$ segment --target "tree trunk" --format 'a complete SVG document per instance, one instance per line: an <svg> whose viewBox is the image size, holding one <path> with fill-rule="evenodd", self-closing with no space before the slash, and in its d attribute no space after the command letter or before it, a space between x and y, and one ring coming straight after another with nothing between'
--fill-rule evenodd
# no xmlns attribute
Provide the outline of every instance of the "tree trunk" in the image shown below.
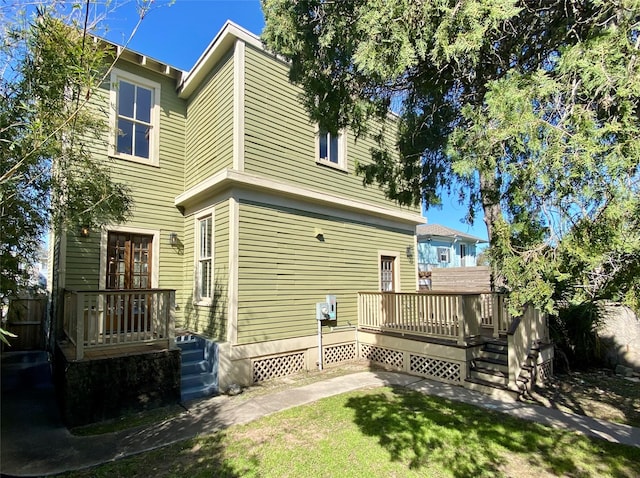
<svg viewBox="0 0 640 478"><path fill-rule="evenodd" d="M498 181L494 174L481 171L479 172L480 192L485 223L487 230L488 238L490 245L493 245L494 240L493 233L495 222L502 217L500 202L500 195Z"/></svg>

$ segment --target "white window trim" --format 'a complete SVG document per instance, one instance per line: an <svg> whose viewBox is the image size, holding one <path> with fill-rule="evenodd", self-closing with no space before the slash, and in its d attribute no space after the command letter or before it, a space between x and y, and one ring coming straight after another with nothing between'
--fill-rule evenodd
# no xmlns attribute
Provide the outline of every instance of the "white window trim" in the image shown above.
<svg viewBox="0 0 640 478"><path fill-rule="evenodd" d="M334 163L327 159L320 159L320 129L318 125L316 125L315 134L315 160L317 164L333 168L338 170L348 172L346 131L340 131L338 134L338 163Z"/></svg>
<svg viewBox="0 0 640 478"><path fill-rule="evenodd" d="M437 258L439 263L451 263L451 251L449 247L441 246L437 246L436 251ZM446 261L441 260L441 251L446 252L447 257Z"/></svg>
<svg viewBox="0 0 640 478"><path fill-rule="evenodd" d="M209 208L199 212L194 217L194 285L193 290L194 294L194 304L201 306L210 306L213 302L213 294L215 287L215 208ZM199 266L200 258L199 254L200 248L200 221L208 217L211 218L211 258L212 276L210 297L201 297L200 284L200 270Z"/></svg>
<svg viewBox="0 0 640 478"><path fill-rule="evenodd" d="M151 288L158 288L159 280L160 239L160 230L121 226L107 226L101 230L100 253L100 271L99 286L100 290L106 290L106 284L107 258L108 236L108 232L119 232L144 235L149 235L153 236L152 251L152 263Z"/></svg>
<svg viewBox="0 0 640 478"><path fill-rule="evenodd" d="M381 265L381 259L383 256L394 257L393 269L394 267L394 278L395 292L399 292L402 291L400 277L401 277L400 270L400 253L397 251L382 250L378 250L377 264L378 274L378 281L377 290L380 290L382 282L382 277L380 263Z"/></svg>
<svg viewBox="0 0 640 478"><path fill-rule="evenodd" d="M161 87L160 83L130 73L119 69L114 69L111 73L110 100L110 114L109 123L110 139L108 143L108 154L112 157L148 165L159 166L159 143L160 121L160 105ZM153 102L151 114L152 133L149 146L149 159L117 152L116 146L117 136L117 86L120 79L149 89L153 90Z"/></svg>

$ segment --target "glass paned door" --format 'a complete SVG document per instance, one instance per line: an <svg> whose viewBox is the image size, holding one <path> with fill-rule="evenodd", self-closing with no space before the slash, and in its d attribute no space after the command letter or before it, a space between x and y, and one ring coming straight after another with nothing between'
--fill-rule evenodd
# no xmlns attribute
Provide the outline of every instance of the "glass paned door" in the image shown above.
<svg viewBox="0 0 640 478"><path fill-rule="evenodd" d="M149 289L151 285L151 258L153 236L120 232L109 232L108 237L106 288L122 291L118 293L109 294L107 298L107 332L120 333L120 332L148 330L150 322L148 294L132 292L141 289Z"/></svg>
<svg viewBox="0 0 640 478"><path fill-rule="evenodd" d="M391 292L395 291L394 274L394 267L395 257L389 256L381 256L380 263L381 291L386 292Z"/></svg>

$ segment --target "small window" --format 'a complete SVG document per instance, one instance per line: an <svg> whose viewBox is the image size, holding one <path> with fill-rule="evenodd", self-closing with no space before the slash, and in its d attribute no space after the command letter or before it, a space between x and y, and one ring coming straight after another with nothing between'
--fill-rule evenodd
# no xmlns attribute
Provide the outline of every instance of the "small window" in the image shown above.
<svg viewBox="0 0 640 478"><path fill-rule="evenodd" d="M342 134L335 135L321 129L318 134L317 155L317 161L323 163L333 165L346 170L346 154L344 144L344 135Z"/></svg>
<svg viewBox="0 0 640 478"><path fill-rule="evenodd" d="M114 140L112 146L112 154L117 157L155 164L158 164L159 112L159 106L160 84L115 70L112 76L112 101L114 109L112 124L114 135Z"/></svg>
<svg viewBox="0 0 640 478"><path fill-rule="evenodd" d="M213 229L212 228L212 217L208 216L198 220L198 261L197 265L198 269L197 274L197 298L200 300L210 300L212 297L213 271L212 244Z"/></svg>
<svg viewBox="0 0 640 478"><path fill-rule="evenodd" d="M449 263L450 261L450 252L449 248L443 247L438 247L437 251L438 255L438 258L439 262Z"/></svg>

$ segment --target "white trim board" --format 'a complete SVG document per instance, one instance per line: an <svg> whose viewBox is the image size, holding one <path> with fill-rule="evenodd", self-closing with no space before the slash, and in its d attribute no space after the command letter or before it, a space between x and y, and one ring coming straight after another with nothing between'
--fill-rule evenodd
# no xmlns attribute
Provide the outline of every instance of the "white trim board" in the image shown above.
<svg viewBox="0 0 640 478"><path fill-rule="evenodd" d="M306 188L252 174L226 169L217 173L176 197L174 203L176 207L186 208L200 202L207 196L215 194L226 188L237 187L245 187L255 191L267 192L277 196L293 198L353 212L379 217L409 224L420 224L424 222L424 217L418 213L405 210L398 210L324 192Z"/></svg>

